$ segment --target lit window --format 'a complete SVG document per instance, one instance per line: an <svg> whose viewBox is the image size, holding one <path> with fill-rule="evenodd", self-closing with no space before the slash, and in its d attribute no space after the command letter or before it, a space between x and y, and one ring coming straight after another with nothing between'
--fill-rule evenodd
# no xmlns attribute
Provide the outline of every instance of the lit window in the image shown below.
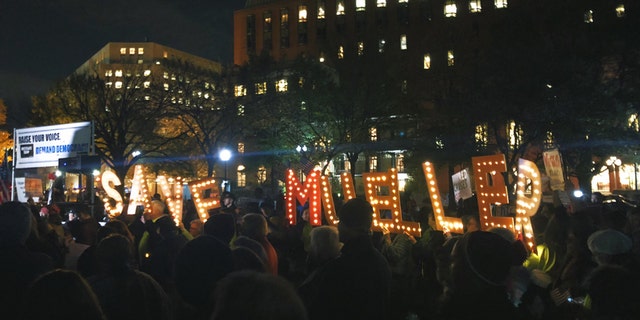
<svg viewBox="0 0 640 320"><path fill-rule="evenodd" d="M321 62L321 63L325 61L325 56L323 52L321 52L319 56L319 62Z"/></svg>
<svg viewBox="0 0 640 320"><path fill-rule="evenodd" d="M396 160L396 170L399 172L404 172L405 170L404 159L404 155L402 154L398 154Z"/></svg>
<svg viewBox="0 0 640 320"><path fill-rule="evenodd" d="M105 72L105 77L109 77L113 76L113 71L110 69Z"/></svg>
<svg viewBox="0 0 640 320"><path fill-rule="evenodd" d="M470 12L475 13L481 12L482 9L481 4L481 0L470 0L469 4L469 8Z"/></svg>
<svg viewBox="0 0 640 320"><path fill-rule="evenodd" d="M116 70L115 72L115 76L118 77L122 77L123 75L123 71L121 70Z"/></svg>
<svg viewBox="0 0 640 320"><path fill-rule="evenodd" d="M163 78L165 79L169 79L169 75L168 72L164 71L166 72L163 72Z"/></svg>
<svg viewBox="0 0 640 320"><path fill-rule="evenodd" d="M246 187L246 174L244 170L244 166L240 165L239 167L238 165L237 178L237 186L240 187ZM242 166L242 170L240 169Z"/></svg>
<svg viewBox="0 0 640 320"><path fill-rule="evenodd" d="M168 83L164 83L163 86L164 90L167 91L169 90L169 84Z"/></svg>
<svg viewBox="0 0 640 320"><path fill-rule="evenodd" d="M337 3L337 8L336 15L340 16L345 15L345 9L344 0L338 0Z"/></svg>
<svg viewBox="0 0 640 320"><path fill-rule="evenodd" d="M247 91L244 85L235 85L234 93L235 97L246 96Z"/></svg>
<svg viewBox="0 0 640 320"><path fill-rule="evenodd" d="M321 1L318 1L318 7L317 18L320 19L325 19L326 17L325 8L325 4L323 0L319 0Z"/></svg>
<svg viewBox="0 0 640 320"><path fill-rule="evenodd" d="M436 148L442 150L446 147L445 146L443 139L440 137L436 137L435 142Z"/></svg>
<svg viewBox="0 0 640 320"><path fill-rule="evenodd" d="M407 38L406 34L402 34L400 37L400 46L401 50L407 50Z"/></svg>
<svg viewBox="0 0 640 320"><path fill-rule="evenodd" d="M454 66L455 62L454 50L448 50L447 55L447 65L450 66Z"/></svg>
<svg viewBox="0 0 640 320"><path fill-rule="evenodd" d="M587 10L584 15L584 22L587 23L593 23L594 21L594 14L593 10Z"/></svg>
<svg viewBox="0 0 640 320"><path fill-rule="evenodd" d="M512 121L508 123L508 130L509 144L512 149L515 149L522 145L522 140L523 134L521 126L515 123L515 121Z"/></svg>
<svg viewBox="0 0 640 320"><path fill-rule="evenodd" d="M130 55L134 55L136 52L136 48L129 48L129 53Z"/></svg>
<svg viewBox="0 0 640 320"><path fill-rule="evenodd" d="M369 160L369 166L370 172L374 172L377 170L378 162L377 156L371 156Z"/></svg>
<svg viewBox="0 0 640 320"><path fill-rule="evenodd" d="M506 0L494 0L495 9L496 8L500 9L503 8L507 8L508 4L508 1Z"/></svg>
<svg viewBox="0 0 640 320"><path fill-rule="evenodd" d="M545 147L549 149L554 147L555 143L555 139L552 131L547 131L544 143Z"/></svg>
<svg viewBox="0 0 640 320"><path fill-rule="evenodd" d="M267 177L267 171L265 167L264 166L260 166L258 170L257 176L258 180L259 183L263 183L266 181Z"/></svg>
<svg viewBox="0 0 640 320"><path fill-rule="evenodd" d="M143 84L144 88L150 88L151 84L151 82L149 81L145 81Z"/></svg>
<svg viewBox="0 0 640 320"><path fill-rule="evenodd" d="M356 0L356 11L365 11L366 5L366 0Z"/></svg>
<svg viewBox="0 0 640 320"><path fill-rule="evenodd" d="M382 7L386 7L387 3L387 1L385 0L377 0L377 6L378 8Z"/></svg>
<svg viewBox="0 0 640 320"><path fill-rule="evenodd" d="M123 81L116 81L115 84L115 88L118 89L122 88L123 83L121 82Z"/></svg>
<svg viewBox="0 0 640 320"><path fill-rule="evenodd" d="M106 82L105 85L107 88L111 88L113 84L111 83L113 82Z"/></svg>
<svg viewBox="0 0 640 320"><path fill-rule="evenodd" d="M243 142L239 142L237 146L237 149L238 153L242 153L241 154L245 152L245 144Z"/></svg>
<svg viewBox="0 0 640 320"><path fill-rule="evenodd" d="M447 0L445 3L444 11L445 17L456 17L457 11L457 7L454 0Z"/></svg>
<svg viewBox="0 0 640 320"><path fill-rule="evenodd" d="M298 22L306 22L307 20L307 7L303 5L302 5L298 7Z"/></svg>
<svg viewBox="0 0 640 320"><path fill-rule="evenodd" d="M407 3L410 1L406 0L398 0L398 3Z"/></svg>
<svg viewBox="0 0 640 320"><path fill-rule="evenodd" d="M624 17L625 15L625 8L624 4L619 4L616 8L616 16L620 18Z"/></svg>
<svg viewBox="0 0 640 320"><path fill-rule="evenodd" d="M266 94L267 89L267 85L266 82L261 82L263 83L256 83L255 86L255 93L259 95Z"/></svg>
<svg viewBox="0 0 640 320"><path fill-rule="evenodd" d="M487 147L488 143L488 126L485 122L485 124L481 124L476 126L475 131L475 142L478 148L483 148Z"/></svg>
<svg viewBox="0 0 640 320"><path fill-rule="evenodd" d="M245 106L243 105L238 105L237 110L237 115L243 117L241 116L245 116Z"/></svg>
<svg viewBox="0 0 640 320"><path fill-rule="evenodd" d="M163 58L168 58L168 53L169 52L165 51L163 53Z"/></svg>
<svg viewBox="0 0 640 320"><path fill-rule="evenodd" d="M144 74L145 77L150 76L151 72L151 70L147 70L149 69L145 70L143 74Z"/></svg>
<svg viewBox="0 0 640 320"><path fill-rule="evenodd" d="M431 61L430 54L424 54L423 59L423 67L426 71L427 70L431 68Z"/></svg>
<svg viewBox="0 0 640 320"><path fill-rule="evenodd" d="M279 92L287 92L288 88L288 84L286 79L281 79L276 82L276 91Z"/></svg>
<svg viewBox="0 0 640 320"><path fill-rule="evenodd" d="M630 115L628 119L628 127L633 129L634 131L639 132L640 132L640 127L638 115L639 114L635 113L631 115Z"/></svg>
<svg viewBox="0 0 640 320"><path fill-rule="evenodd" d="M378 51L379 53L383 53L384 51L384 49L386 42L384 39L380 39L378 42Z"/></svg>
<svg viewBox="0 0 640 320"><path fill-rule="evenodd" d="M372 127L369 129L369 133L370 141L377 141L377 129L376 127Z"/></svg>
<svg viewBox="0 0 640 320"><path fill-rule="evenodd" d="M139 48L138 49L138 54L140 55L144 54L144 49L145 48L141 47Z"/></svg>
<svg viewBox="0 0 640 320"><path fill-rule="evenodd" d="M344 57L344 48L341 44L341 46L339 46L338 51L338 59L343 59Z"/></svg>
<svg viewBox="0 0 640 320"><path fill-rule="evenodd" d="M127 48L123 47L121 48L120 49L120 53L121 55L125 55L127 52Z"/></svg>
<svg viewBox="0 0 640 320"><path fill-rule="evenodd" d="M305 111L306 109L306 102L304 101L302 101L300 105L300 109L301 111Z"/></svg>
<svg viewBox="0 0 640 320"><path fill-rule="evenodd" d="M357 44L357 54L358 56L362 56L364 53L364 42L360 41Z"/></svg>

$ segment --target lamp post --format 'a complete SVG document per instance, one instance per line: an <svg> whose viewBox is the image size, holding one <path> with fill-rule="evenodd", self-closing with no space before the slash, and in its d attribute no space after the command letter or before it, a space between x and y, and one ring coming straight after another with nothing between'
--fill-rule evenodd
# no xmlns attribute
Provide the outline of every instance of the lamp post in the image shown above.
<svg viewBox="0 0 640 320"><path fill-rule="evenodd" d="M227 149L222 149L219 153L219 158L224 164L224 187L225 191L229 191L227 190L229 183L228 185L227 176L227 162L230 160L231 156L231 151Z"/></svg>
<svg viewBox="0 0 640 320"><path fill-rule="evenodd" d="M619 168L622 165L621 160L614 156L613 156L606 160L606 163L609 168L609 178L610 192L614 192L612 191L620 188L620 186Z"/></svg>

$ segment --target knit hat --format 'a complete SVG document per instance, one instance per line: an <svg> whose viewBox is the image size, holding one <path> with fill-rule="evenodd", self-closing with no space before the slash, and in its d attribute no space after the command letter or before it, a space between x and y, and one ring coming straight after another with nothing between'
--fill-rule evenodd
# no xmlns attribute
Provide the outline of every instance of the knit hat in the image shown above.
<svg viewBox="0 0 640 320"><path fill-rule="evenodd" d="M605 229L594 232L590 235L587 241L589 250L594 254L602 254L615 255L625 253L630 251L632 246L632 241L628 236L621 232L613 229Z"/></svg>
<svg viewBox="0 0 640 320"><path fill-rule="evenodd" d="M353 198L344 203L337 213L341 224L351 229L363 231L369 231L371 227L373 210L372 206L365 200L358 198Z"/></svg>
<svg viewBox="0 0 640 320"><path fill-rule="evenodd" d="M455 251L461 251L456 254L462 254L467 266L473 274L483 281L491 285L497 286L503 284L508 275L512 265L513 255L513 247L511 243L495 233L484 231L466 232L456 245Z"/></svg>

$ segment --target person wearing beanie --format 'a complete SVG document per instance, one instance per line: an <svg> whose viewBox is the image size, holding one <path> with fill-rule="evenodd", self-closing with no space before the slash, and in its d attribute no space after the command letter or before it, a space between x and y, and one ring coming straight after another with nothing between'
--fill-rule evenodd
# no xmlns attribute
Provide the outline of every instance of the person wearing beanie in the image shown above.
<svg viewBox="0 0 640 320"><path fill-rule="evenodd" d="M344 203L337 213L339 220L338 226L339 238L343 245L340 256L322 265L303 282L298 290L307 309L310 319L389 319L389 308L391 281L391 270L384 256L374 247L371 237L371 226L374 212L372 207L366 200L355 198Z"/></svg>
<svg viewBox="0 0 640 320"><path fill-rule="evenodd" d="M506 287L507 279L513 264L513 245L507 240L496 233L485 231L466 232L456 244L452 252L451 274L452 284L451 290L443 298L443 303L439 312L441 319L518 319L518 313L516 308L509 299Z"/></svg>

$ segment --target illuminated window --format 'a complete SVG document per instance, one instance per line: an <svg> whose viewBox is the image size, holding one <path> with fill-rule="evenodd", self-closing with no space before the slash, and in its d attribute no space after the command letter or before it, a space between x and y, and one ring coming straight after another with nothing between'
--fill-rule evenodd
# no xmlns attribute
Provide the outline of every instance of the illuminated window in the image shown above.
<svg viewBox="0 0 640 320"><path fill-rule="evenodd" d="M508 132L507 132L509 140L509 144L512 149L515 149L522 145L523 132L521 126L515 123L515 121L512 121L508 123Z"/></svg>
<svg viewBox="0 0 640 320"><path fill-rule="evenodd" d="M377 128L375 127L371 127L369 130L369 135L370 141L377 141Z"/></svg>
<svg viewBox="0 0 640 320"><path fill-rule="evenodd" d="M298 7L298 22L307 22L307 7L308 6L302 5Z"/></svg>
<svg viewBox="0 0 640 320"><path fill-rule="evenodd" d="M122 77L123 75L123 71L121 70L116 70L115 72L115 76L118 77Z"/></svg>
<svg viewBox="0 0 640 320"><path fill-rule="evenodd" d="M584 15L584 22L587 23L593 23L594 21L594 14L593 10L587 10Z"/></svg>
<svg viewBox="0 0 640 320"><path fill-rule="evenodd" d="M375 172L377 169L378 164L378 160L377 156L371 156L369 159L369 168L370 172Z"/></svg>
<svg viewBox="0 0 640 320"><path fill-rule="evenodd" d="M424 54L423 59L423 67L426 71L427 70L431 68L431 59L430 54Z"/></svg>
<svg viewBox="0 0 640 320"><path fill-rule="evenodd" d="M435 142L436 148L440 150L442 150L446 147L445 146L443 139L440 137L436 137Z"/></svg>
<svg viewBox="0 0 640 320"><path fill-rule="evenodd" d="M362 56L364 53L364 42L360 41L357 44L357 54L358 56Z"/></svg>
<svg viewBox="0 0 640 320"><path fill-rule="evenodd" d="M243 117L241 116L245 116L245 106L243 105L238 105L237 108L237 115Z"/></svg>
<svg viewBox="0 0 640 320"><path fill-rule="evenodd" d="M264 166L260 166L257 173L257 178L259 183L263 183L266 181L267 177L267 172L265 167Z"/></svg>
<svg viewBox="0 0 640 320"><path fill-rule="evenodd" d="M288 88L288 83L286 79L281 79L277 81L275 85L276 85L276 91L279 92L287 92Z"/></svg>
<svg viewBox="0 0 640 320"><path fill-rule="evenodd" d="M398 154L396 160L396 170L399 172L403 172L405 171L404 156L403 154Z"/></svg>
<svg viewBox="0 0 640 320"><path fill-rule="evenodd" d="M169 52L165 51L163 53L163 58L166 58L164 59L168 58L168 53Z"/></svg>
<svg viewBox="0 0 640 320"><path fill-rule="evenodd" d="M127 48L123 47L120 48L120 53L121 55L125 55L127 52Z"/></svg>
<svg viewBox="0 0 640 320"><path fill-rule="evenodd" d="M109 77L113 76L113 72L110 68L109 70L106 70L105 75L105 77Z"/></svg>
<svg viewBox="0 0 640 320"><path fill-rule="evenodd" d="M245 169L246 169L244 165L239 165L237 168L237 186L240 187L246 187L246 174Z"/></svg>
<svg viewBox="0 0 640 320"><path fill-rule="evenodd" d="M339 46L338 51L338 59L343 59L344 57L344 48L341 44L341 46Z"/></svg>
<svg viewBox="0 0 640 320"><path fill-rule="evenodd" d="M345 9L344 0L338 0L336 6L337 4L336 15L341 16L345 15Z"/></svg>
<svg viewBox="0 0 640 320"><path fill-rule="evenodd" d="M482 9L481 4L481 0L470 0L469 5L469 11L473 13L476 13L481 12Z"/></svg>
<svg viewBox="0 0 640 320"><path fill-rule="evenodd" d="M398 3L407 3L410 1L408 0L398 0Z"/></svg>
<svg viewBox="0 0 640 320"><path fill-rule="evenodd" d="M145 73L143 73L145 77L147 77L151 75L151 70L148 70L148 69L143 72Z"/></svg>
<svg viewBox="0 0 640 320"><path fill-rule="evenodd" d="M475 131L475 142L478 149L486 148L488 144L488 126L485 122L485 124L480 124L476 126Z"/></svg>
<svg viewBox="0 0 640 320"><path fill-rule="evenodd" d="M496 8L500 9L503 8L507 8L508 2L507 0L494 0L495 9Z"/></svg>
<svg viewBox="0 0 640 320"><path fill-rule="evenodd" d="M448 50L447 55L447 65L451 67L452 66L454 66L455 62L454 50Z"/></svg>
<svg viewBox="0 0 640 320"><path fill-rule="evenodd" d="M242 154L243 153L245 152L245 144L243 142L239 142L237 148L238 153Z"/></svg>
<svg viewBox="0 0 640 320"><path fill-rule="evenodd" d="M318 7L317 18L320 19L324 19L326 18L325 7L325 3L323 0L319 0L318 3Z"/></svg>
<svg viewBox="0 0 640 320"><path fill-rule="evenodd" d="M130 55L134 55L136 52L136 48L129 48L129 53Z"/></svg>
<svg viewBox="0 0 640 320"><path fill-rule="evenodd" d="M349 160L348 162L348 159L345 154L343 159L344 169L346 171L350 172L351 170L351 164Z"/></svg>
<svg viewBox="0 0 640 320"><path fill-rule="evenodd" d="M235 97L246 96L247 92L246 87L243 85L235 85L234 93Z"/></svg>
<svg viewBox="0 0 640 320"><path fill-rule="evenodd" d="M356 0L356 11L365 11L366 7L366 0Z"/></svg>
<svg viewBox="0 0 640 320"><path fill-rule="evenodd" d="M639 122L638 115L639 114L635 113L631 115L630 115L628 119L628 127L632 129L637 132L640 132L640 126Z"/></svg>
<svg viewBox="0 0 640 320"><path fill-rule="evenodd" d="M115 88L118 89L122 88L123 83L121 82L123 81L116 81L115 84Z"/></svg>
<svg viewBox="0 0 640 320"><path fill-rule="evenodd" d="M400 46L401 50L407 50L407 38L406 34L402 34L400 37Z"/></svg>
<svg viewBox="0 0 640 320"><path fill-rule="evenodd" d="M624 4L619 4L616 8L616 16L619 18L621 18L625 16L625 8Z"/></svg>
<svg viewBox="0 0 640 320"><path fill-rule="evenodd" d="M387 3L387 1L385 0L377 0L377 6L378 8L385 7L386 7Z"/></svg>
<svg viewBox="0 0 640 320"><path fill-rule="evenodd" d="M165 79L169 79L169 75L168 72L165 71L163 74L163 78Z"/></svg>
<svg viewBox="0 0 640 320"><path fill-rule="evenodd" d="M301 101L300 108L301 111L305 111L306 109L306 103L305 101Z"/></svg>
<svg viewBox="0 0 640 320"><path fill-rule="evenodd" d="M138 55L140 55L144 54L144 49L143 47L139 47L138 50Z"/></svg>
<svg viewBox="0 0 640 320"><path fill-rule="evenodd" d="M144 88L150 88L151 84L151 82L149 81L145 81L143 84Z"/></svg>
<svg viewBox="0 0 640 320"><path fill-rule="evenodd" d="M164 83L163 86L164 90L167 91L169 90L169 84L168 83Z"/></svg>
<svg viewBox="0 0 640 320"><path fill-rule="evenodd" d="M456 17L457 11L457 7L455 1L451 0L447 0L445 3L444 11L445 17Z"/></svg>
<svg viewBox="0 0 640 320"><path fill-rule="evenodd" d="M267 90L267 84L266 82L263 82L259 83L255 83L255 93L258 95L266 94Z"/></svg>

